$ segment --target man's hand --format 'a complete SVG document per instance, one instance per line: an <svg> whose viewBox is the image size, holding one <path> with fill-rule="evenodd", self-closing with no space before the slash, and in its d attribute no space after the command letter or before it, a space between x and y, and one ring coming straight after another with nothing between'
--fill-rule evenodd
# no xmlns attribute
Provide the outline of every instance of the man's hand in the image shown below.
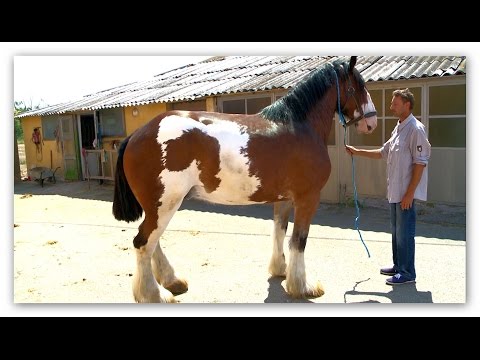
<svg viewBox="0 0 480 360"><path fill-rule="evenodd" d="M411 208L412 206L414 196L413 192L411 195L408 191L404 196L401 201L401 209L403 210L407 210Z"/></svg>
<svg viewBox="0 0 480 360"><path fill-rule="evenodd" d="M345 145L346 152L350 155L352 156L354 155L359 151L354 147L349 145Z"/></svg>

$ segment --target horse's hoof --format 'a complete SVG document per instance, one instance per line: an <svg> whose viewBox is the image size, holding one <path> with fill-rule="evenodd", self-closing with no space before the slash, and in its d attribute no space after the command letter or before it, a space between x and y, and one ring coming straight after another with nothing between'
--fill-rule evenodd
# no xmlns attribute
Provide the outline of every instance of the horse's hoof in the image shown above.
<svg viewBox="0 0 480 360"><path fill-rule="evenodd" d="M188 284L186 280L182 279L176 278L173 282L167 285L164 285L165 289L169 290L173 295L177 295L182 294L188 291Z"/></svg>
<svg viewBox="0 0 480 360"><path fill-rule="evenodd" d="M149 298L149 299L142 297L142 298L135 296L134 297L135 302L138 303L177 303L177 301L174 296L170 293L169 295L157 296L153 298Z"/></svg>
<svg viewBox="0 0 480 360"><path fill-rule="evenodd" d="M304 295L307 298L316 298L320 297L324 295L324 291L323 287L320 282L317 281L314 285L307 285L307 290Z"/></svg>
<svg viewBox="0 0 480 360"><path fill-rule="evenodd" d="M314 285L307 283L302 287L293 287L287 283L287 287L286 289L288 294L294 298L298 299L307 298L316 298L320 297L324 295L324 291L323 287L320 282L317 281Z"/></svg>
<svg viewBox="0 0 480 360"><path fill-rule="evenodd" d="M160 287L160 295L161 301L159 302L166 303L177 303L177 301L172 292L167 289Z"/></svg>
<svg viewBox="0 0 480 360"><path fill-rule="evenodd" d="M140 303L176 303L177 301L174 296L169 290L162 287L163 286L158 286L158 290L156 289L152 289L143 293L137 289L134 288L133 294L135 302Z"/></svg>

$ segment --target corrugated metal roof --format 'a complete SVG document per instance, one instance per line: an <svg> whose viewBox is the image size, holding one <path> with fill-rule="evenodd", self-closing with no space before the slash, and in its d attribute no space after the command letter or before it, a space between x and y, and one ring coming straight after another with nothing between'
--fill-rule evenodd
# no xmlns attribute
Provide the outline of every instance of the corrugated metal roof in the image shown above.
<svg viewBox="0 0 480 360"><path fill-rule="evenodd" d="M47 115L88 110L159 103L193 100L216 95L224 95L242 92L259 91L275 89L288 89L294 86L305 76L326 62L337 60L349 60L347 56L216 56L198 63L185 66L156 75L151 79L127 84L88 95L78 100L51 106L21 114L20 117L39 115ZM359 56L356 67L367 82L458 75L466 75L466 56Z"/></svg>

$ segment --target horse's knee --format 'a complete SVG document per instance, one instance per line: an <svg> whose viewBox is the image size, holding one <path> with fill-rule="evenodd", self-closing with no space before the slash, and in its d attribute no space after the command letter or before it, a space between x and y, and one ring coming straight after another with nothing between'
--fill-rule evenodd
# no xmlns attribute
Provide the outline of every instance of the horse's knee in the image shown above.
<svg viewBox="0 0 480 360"><path fill-rule="evenodd" d="M142 232L139 232L135 237L133 241L133 244L136 249L139 249L143 246L147 244L148 240L143 234Z"/></svg>

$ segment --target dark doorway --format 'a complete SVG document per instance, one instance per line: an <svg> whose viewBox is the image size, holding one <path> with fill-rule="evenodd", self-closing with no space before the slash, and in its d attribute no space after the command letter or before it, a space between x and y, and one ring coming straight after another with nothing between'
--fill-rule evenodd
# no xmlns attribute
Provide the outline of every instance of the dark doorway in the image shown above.
<svg viewBox="0 0 480 360"><path fill-rule="evenodd" d="M89 115L80 115L81 131L81 140L82 148L89 150L94 149L93 144L96 137L95 134L95 130L94 115L93 114Z"/></svg>

